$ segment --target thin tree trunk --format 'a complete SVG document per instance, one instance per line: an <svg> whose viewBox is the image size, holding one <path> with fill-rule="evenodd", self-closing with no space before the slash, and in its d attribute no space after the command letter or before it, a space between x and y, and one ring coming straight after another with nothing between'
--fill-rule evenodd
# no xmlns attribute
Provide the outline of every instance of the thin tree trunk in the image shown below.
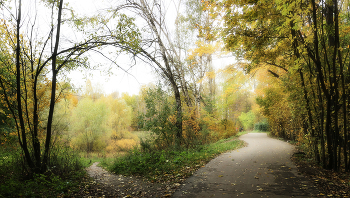
<svg viewBox="0 0 350 198"><path fill-rule="evenodd" d="M180 146L182 142L182 107L180 93L176 85L177 84L173 85L174 95L175 95L177 116L176 123L176 138L175 143L177 148L180 148Z"/></svg>
<svg viewBox="0 0 350 198"><path fill-rule="evenodd" d="M306 102L306 107L308 116L309 126L310 130L311 128L312 145L314 153L315 158L318 164L320 162L320 158L317 145L318 145L317 137L315 136L315 132L313 124L313 119L310 106L310 102L309 101L307 92L304 79L303 73L300 68L299 73L301 79L301 83L303 88L303 92L304 98Z"/></svg>
<svg viewBox="0 0 350 198"><path fill-rule="evenodd" d="M20 56L21 52L20 47L20 32L21 14L21 10L22 4L21 6L22 1L20 0L19 0L19 4L17 22L16 37L17 41L16 52L16 86L17 104L18 116L19 120L22 139L22 149L24 153L25 157L25 159L27 162L30 168L35 171L34 168L35 170L34 164L31 158L28 148L26 133L26 132L23 115L22 106L22 102L21 97L22 99L21 92L21 69ZM19 139L21 139L20 137L19 135Z"/></svg>
<svg viewBox="0 0 350 198"><path fill-rule="evenodd" d="M40 170L45 171L47 167L49 155L50 145L51 142L52 128L53 115L54 111L56 96L56 91L57 77L58 71L56 68L57 53L58 49L60 35L61 23L62 10L63 4L63 0L60 0L60 3L58 13L58 20L55 44L54 49L54 51L52 55L52 78L50 106L48 118L47 129L46 139L45 144L45 148L42 166Z"/></svg>
<svg viewBox="0 0 350 198"><path fill-rule="evenodd" d="M341 86L342 94L342 98L341 96L342 101L343 121L343 130L344 136L343 141L344 139L343 148L345 170L347 171L347 155L348 157L347 148L348 141L347 130L347 113L346 98L346 94L347 92L345 86L344 68L343 63L341 50L337 47L338 61L340 69ZM335 22L334 20L335 26L335 35L337 46L340 46L339 33L339 27L338 8L337 2L336 0L334 1L335 7ZM340 166L341 161L340 158L341 148L339 145L339 159L338 163ZM336 93L339 93L338 89Z"/></svg>

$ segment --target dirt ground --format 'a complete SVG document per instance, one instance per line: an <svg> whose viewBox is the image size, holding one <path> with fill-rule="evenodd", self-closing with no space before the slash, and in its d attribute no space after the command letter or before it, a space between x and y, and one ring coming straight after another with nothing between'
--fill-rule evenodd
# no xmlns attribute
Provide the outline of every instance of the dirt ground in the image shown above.
<svg viewBox="0 0 350 198"><path fill-rule="evenodd" d="M147 180L140 177L133 176L129 176L117 175L109 172L98 166L98 162L96 162L86 169L90 178L85 178L85 184L81 190L77 193L76 197L170 197L175 191L175 189L181 184L175 183L176 184L164 183L153 183Z"/></svg>

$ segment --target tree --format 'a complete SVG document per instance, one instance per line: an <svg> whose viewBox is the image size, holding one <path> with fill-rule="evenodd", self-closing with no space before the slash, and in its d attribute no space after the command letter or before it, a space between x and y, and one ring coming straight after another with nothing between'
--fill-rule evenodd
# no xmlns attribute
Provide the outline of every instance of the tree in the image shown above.
<svg viewBox="0 0 350 198"><path fill-rule="evenodd" d="M142 109L142 105L141 96L137 95L134 95L130 96L130 95L126 93L122 93L122 97L121 97L130 108L131 106L132 111L131 116L131 124L132 130L139 130L138 125L138 120L137 118L139 110L141 113Z"/></svg>
<svg viewBox="0 0 350 198"><path fill-rule="evenodd" d="M132 107L128 105L124 99L122 98L114 98L114 99L110 96L100 99L107 105L110 112L107 124L112 132L111 137L113 139L122 139L129 135L130 131L130 127L132 122Z"/></svg>
<svg viewBox="0 0 350 198"><path fill-rule="evenodd" d="M69 16L73 18L62 18L68 16L63 14L64 10L63 0L32 2L33 9L28 8L28 10L34 10L33 18L27 17L22 19L22 1L8 1L2 2L1 6L4 18L1 22L4 32L2 36L6 38L7 43L3 44L1 59L1 63L5 66L1 74L0 83L2 92L1 96L5 101L8 109L15 124L19 144L24 154L24 159L29 169L28 173L42 173L46 171L50 162L49 160L52 137L52 126L55 104L60 95L57 91L58 84L57 80L60 74L67 72L79 66L84 67L88 67L87 57L83 55L90 50L98 50L105 46L112 46L116 47L121 51L127 47L137 45L138 39L138 34L137 29L133 27L132 19L119 15L115 15L118 19L117 28L110 30L106 30L95 24L100 24L104 25L104 23L97 23L100 18L88 19L89 20L78 18L73 14ZM61 26L71 24L81 30L81 26L88 26L89 23L96 23L92 25L100 30L101 34L97 36L96 31L85 31L84 40L68 43L62 43L60 39L61 35ZM38 6L46 6L41 12L50 10L51 22L47 34L40 32L45 28L38 28L39 24L35 16L39 15ZM40 128L40 121L46 119L46 126ZM43 110L48 108L48 114L42 114ZM28 26L28 30L23 28ZM15 53L11 53L12 48Z"/></svg>
<svg viewBox="0 0 350 198"><path fill-rule="evenodd" d="M242 112L240 116L239 117L240 122L243 124L245 130L252 130L254 126L255 118L254 112L250 111L246 113Z"/></svg>
<svg viewBox="0 0 350 198"><path fill-rule="evenodd" d="M250 96L247 85L249 81L248 76L243 73L243 71L240 71L240 68L235 68L238 66L233 65L229 65L223 69L218 72L218 75L223 81L221 85L221 89L218 93L218 109L220 113L219 116L223 117L224 119L232 121L238 127L238 117L242 112L246 113L250 110L250 106L249 96Z"/></svg>
<svg viewBox="0 0 350 198"><path fill-rule="evenodd" d="M58 2L58 13L56 38L56 42L53 48L53 52L50 57L43 64L41 59L43 55L42 50L39 59L33 57L34 50L32 40L27 44L21 35L22 11L22 0L15 2L16 10L16 15L9 15L14 18L15 24L11 27L3 19L3 23L5 28L6 36L9 40L8 47L12 47L15 51L14 57L10 55L2 58L2 62L9 73L14 74L16 80L8 84L6 76L1 76L0 82L5 100L15 122L17 130L18 141L24 153L27 164L32 172L42 172L46 170L47 166L51 139L52 118L54 107L54 103L56 99L57 67L56 63L61 23L61 17L62 13L63 1ZM39 137L41 132L39 128L39 98L38 94L40 91L40 74L47 71L43 67L51 61L52 65L51 96L49 111L46 137L43 155L41 155L41 149ZM15 88L15 94L9 94L5 91L11 86ZM28 140L32 140L33 155L30 154L31 149L28 148ZM3 3L1 6L10 11L11 7L7 7ZM33 107L33 112L28 110ZM30 133L31 137L27 138ZM51 30L52 34L54 29ZM34 159L31 157L34 155Z"/></svg>
<svg viewBox="0 0 350 198"><path fill-rule="evenodd" d="M85 98L78 102L77 107L73 110L72 115L72 119L70 127L70 132L72 135L71 146L76 147L83 151L89 152L96 151L100 151L107 146L107 141L110 136L110 132L107 126L107 122L109 114L109 111L106 105L102 100L94 101L90 98Z"/></svg>
<svg viewBox="0 0 350 198"><path fill-rule="evenodd" d="M169 85L172 89L176 103L176 121L175 125L176 133L176 137L175 141L178 148L181 144L182 140L182 104L180 90L181 80L181 76L178 72L181 66L181 63L179 59L170 36L168 32L168 27L165 23L164 13L162 3L157 1L135 0L131 0L124 4L116 7L114 10L116 12L127 9L137 14L147 27L148 31L145 31L142 39L140 45L128 48L129 52L142 60L152 66L159 75L166 80Z"/></svg>
<svg viewBox="0 0 350 198"><path fill-rule="evenodd" d="M257 68L265 68L275 77L282 81L287 91L291 93L288 102L294 107L291 111L301 119L299 126L305 129L303 133L311 138L310 148L316 160L322 163L326 169L339 170L341 163L349 170L349 123L348 118L349 114L348 103L349 93L348 88L350 80L347 66L349 62L348 55L348 11L341 6L348 6L348 2L340 5L338 1L317 1L293 2L276 0L272 2L260 1L255 2L247 1L224 1L226 10L225 17L225 30L223 35L226 47L235 53L238 58L245 59L245 70L249 72Z"/></svg>
<svg viewBox="0 0 350 198"><path fill-rule="evenodd" d="M213 57L220 49L220 42L217 40L220 20L218 7L214 6L216 2L210 1L188 0L185 1L186 9L186 14L178 19L179 23L188 31L192 32L194 39L189 47L190 49L186 59L188 66L188 72L189 80L192 81L190 88L191 88L197 108L198 114L201 108L201 101L203 101L205 83L207 83L209 93L205 104L213 107L215 99L215 91L216 87L215 82L215 76L216 74L213 67Z"/></svg>
<svg viewBox="0 0 350 198"><path fill-rule="evenodd" d="M176 141L177 135L177 130L174 126L176 125L176 117L174 116L176 113L176 108L173 108L174 101L172 101L168 92L162 89L161 83L156 86L156 87L148 89L145 97L145 101L147 110L146 114L144 115L145 119L145 123L144 129L151 131L157 135L157 140L158 140L157 144L158 148L170 146L174 144L174 142L176 147Z"/></svg>

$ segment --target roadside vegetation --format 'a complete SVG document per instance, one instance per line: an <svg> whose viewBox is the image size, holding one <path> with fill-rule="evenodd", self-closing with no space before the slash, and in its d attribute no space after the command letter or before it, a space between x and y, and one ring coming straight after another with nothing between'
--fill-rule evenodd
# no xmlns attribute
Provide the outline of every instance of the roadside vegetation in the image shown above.
<svg viewBox="0 0 350 198"><path fill-rule="evenodd" d="M184 179L190 176L198 169L215 157L221 153L236 149L243 146L243 142L239 141L235 136L230 138L220 140L217 142L205 145L200 145L195 148L175 150L170 148L162 150L154 150L156 151L149 150L145 152L139 149L132 150L124 156L118 158L113 164L107 164L108 170L117 174L130 175L137 175L145 177L153 182L175 182L180 183L184 181Z"/></svg>
<svg viewBox="0 0 350 198"><path fill-rule="evenodd" d="M123 175L134 175L141 176L153 182L159 183L164 182L181 183L203 165L221 153L241 147L243 143L237 139L237 135L227 139L223 139L211 144L198 146L197 148L174 150L169 149L152 151L145 151L138 147L124 153L120 153L119 157L107 156L100 153L92 153L88 154L75 152L71 150L62 151L58 151L58 155L55 158L59 167L54 166L44 174L35 174L30 179L22 175L25 171L17 167L20 152L2 152L0 161L1 165L0 175L3 179L0 183L0 197L69 197L77 195L82 189L90 187L95 184L87 175L84 169L96 162L101 162L101 165L112 172Z"/></svg>
<svg viewBox="0 0 350 198"><path fill-rule="evenodd" d="M0 175L1 179L0 184L0 197L53 197L70 196L79 190L81 179L87 175L83 168L89 164L82 161L78 154L70 149L53 149L52 155L52 159L50 162L50 168L44 174L28 174L21 162L23 156L19 150L6 150L2 149L0 153Z"/></svg>

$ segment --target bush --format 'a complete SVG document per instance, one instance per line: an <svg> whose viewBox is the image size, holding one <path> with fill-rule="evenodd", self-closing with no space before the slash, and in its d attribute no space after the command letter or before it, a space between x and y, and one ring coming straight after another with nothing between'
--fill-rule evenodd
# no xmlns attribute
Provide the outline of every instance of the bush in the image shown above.
<svg viewBox="0 0 350 198"><path fill-rule="evenodd" d="M257 123L254 125L254 130L263 131L264 131L264 132L269 130L269 125L267 121L268 120L264 120L264 121Z"/></svg>
<svg viewBox="0 0 350 198"><path fill-rule="evenodd" d="M68 147L63 147L57 146L51 149L50 159L48 165L49 166L48 171L51 171L53 174L58 175L63 178L66 178L70 176L73 172L78 171L83 169L84 167L80 159L79 153L75 151Z"/></svg>
<svg viewBox="0 0 350 198"><path fill-rule="evenodd" d="M118 140L111 140L111 141L108 147L107 145L106 151L108 152L119 151L127 151L131 149L137 145L137 141L134 139L122 139Z"/></svg>
<svg viewBox="0 0 350 198"><path fill-rule="evenodd" d="M157 147L161 149L175 144L175 140L176 128L175 123L176 119L175 114L176 116L174 101L172 101L170 94L163 90L161 85L159 85L155 88L149 88L145 97L145 100L147 111L143 118L144 118L144 130L151 131L156 134L157 138Z"/></svg>
<svg viewBox="0 0 350 198"><path fill-rule="evenodd" d="M243 125L245 130L249 130L253 129L254 125L255 116L253 111L250 111L246 113L242 112L240 116L239 115L239 120L242 124Z"/></svg>

